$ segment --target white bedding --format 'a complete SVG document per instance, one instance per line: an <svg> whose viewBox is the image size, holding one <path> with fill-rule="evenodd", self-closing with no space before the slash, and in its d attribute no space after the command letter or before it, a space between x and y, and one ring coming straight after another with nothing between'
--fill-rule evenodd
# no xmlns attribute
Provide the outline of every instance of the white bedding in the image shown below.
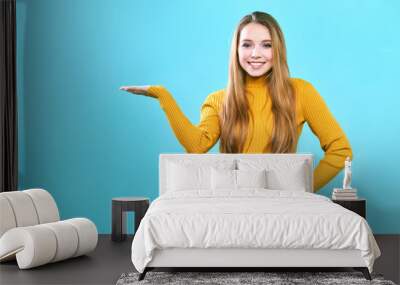
<svg viewBox="0 0 400 285"><path fill-rule="evenodd" d="M242 189L238 191L184 191L167 193L154 200L142 221L132 243L132 261L136 269L141 273L152 258L154 249L177 248L272 248L331 249L358 249L370 272L372 271L374 260L380 256L380 251L365 219L354 213L334 203L324 196L307 192L257 189Z"/></svg>

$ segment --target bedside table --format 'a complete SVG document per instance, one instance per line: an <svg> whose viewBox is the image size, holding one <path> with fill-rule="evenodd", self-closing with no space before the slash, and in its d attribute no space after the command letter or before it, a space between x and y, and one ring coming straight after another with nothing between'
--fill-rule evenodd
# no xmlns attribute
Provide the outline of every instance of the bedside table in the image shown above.
<svg viewBox="0 0 400 285"><path fill-rule="evenodd" d="M131 211L135 211L135 229L133 234L135 234L138 228L140 223L146 212L149 206L149 198L143 197L121 197L117 198L112 198L112 233L111 237L112 241L122 241L126 239L126 212Z"/></svg>
<svg viewBox="0 0 400 285"><path fill-rule="evenodd" d="M332 199L332 202L336 203L347 209L352 211L356 213L366 219L366 199L362 198L357 198L359 199L351 200L342 200Z"/></svg>

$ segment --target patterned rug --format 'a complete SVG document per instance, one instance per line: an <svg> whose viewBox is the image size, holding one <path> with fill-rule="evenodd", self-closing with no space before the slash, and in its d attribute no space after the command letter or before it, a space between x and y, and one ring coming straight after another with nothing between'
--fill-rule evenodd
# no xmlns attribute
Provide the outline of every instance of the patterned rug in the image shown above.
<svg viewBox="0 0 400 285"><path fill-rule="evenodd" d="M115 285L154 284L160 285L169 284L175 285L194 284L211 284L215 285L220 284L224 285L245 284L292 285L296 284L326 284L331 285L364 284L397 285L393 282L388 280L384 280L383 276L379 274L371 274L372 281L366 280L361 272L159 272L149 271L142 281L138 281L139 273L123 273Z"/></svg>

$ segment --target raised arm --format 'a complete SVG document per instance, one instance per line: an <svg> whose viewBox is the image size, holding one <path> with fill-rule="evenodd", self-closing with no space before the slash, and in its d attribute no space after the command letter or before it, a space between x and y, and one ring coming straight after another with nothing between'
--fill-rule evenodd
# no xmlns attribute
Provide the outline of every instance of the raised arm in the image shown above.
<svg viewBox="0 0 400 285"><path fill-rule="evenodd" d="M188 153L204 153L214 146L219 138L220 134L219 120L218 113L220 92L213 93L208 96L202 106L201 111L200 123L197 126L192 124L182 111L168 90L162 86L158 85L156 86L142 86L139 88L136 86L121 87L121 89L132 93L147 95L158 99L162 108L165 113L174 133L181 144Z"/></svg>
<svg viewBox="0 0 400 285"><path fill-rule="evenodd" d="M316 192L326 184L340 172L340 170L344 168L344 164L346 157L352 158L353 156L350 144L344 132L328 108L323 99L318 92L309 82L303 81L303 85L301 97L302 99L302 106L304 117L313 133L317 136L320 142L320 145L325 154L317 166L314 170L314 192Z"/></svg>

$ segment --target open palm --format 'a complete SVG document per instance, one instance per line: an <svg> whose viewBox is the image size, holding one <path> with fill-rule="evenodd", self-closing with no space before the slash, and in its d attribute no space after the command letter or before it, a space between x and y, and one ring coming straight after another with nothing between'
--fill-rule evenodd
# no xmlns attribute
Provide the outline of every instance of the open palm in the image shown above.
<svg viewBox="0 0 400 285"><path fill-rule="evenodd" d="M148 85L144 86L122 86L121 85L120 90L123 90L129 92L133 94L137 94L149 96L148 92L146 91L148 90L150 86Z"/></svg>

